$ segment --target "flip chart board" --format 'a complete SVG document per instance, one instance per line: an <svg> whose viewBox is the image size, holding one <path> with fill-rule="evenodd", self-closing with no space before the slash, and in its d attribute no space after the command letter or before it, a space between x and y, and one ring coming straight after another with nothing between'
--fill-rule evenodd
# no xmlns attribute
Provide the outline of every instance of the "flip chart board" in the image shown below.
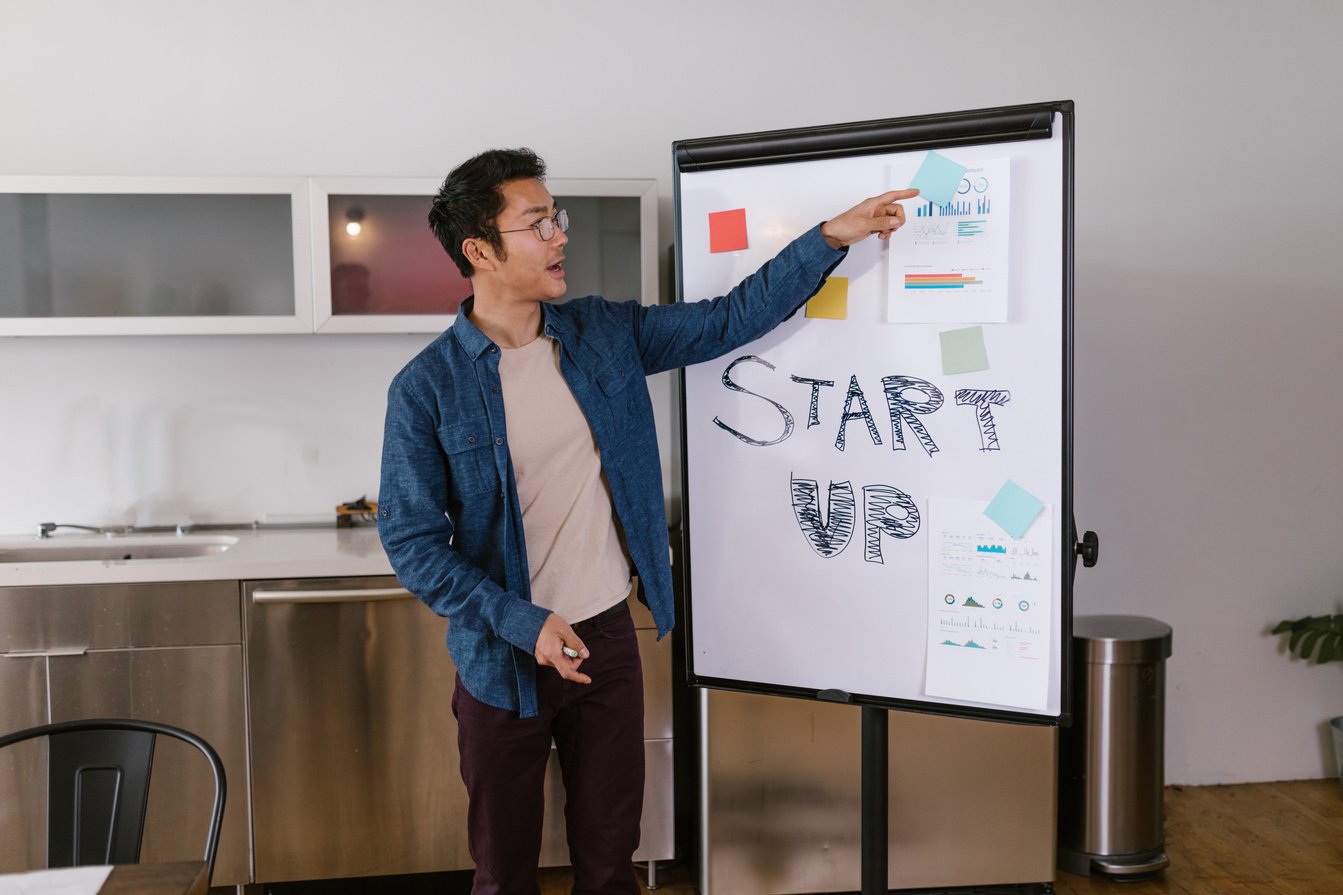
<svg viewBox="0 0 1343 895"><path fill-rule="evenodd" d="M680 142L675 143L678 300L695 301L723 294L806 230L870 196L918 182L926 197L904 201L908 223L886 243L873 237L853 247L809 304L763 339L682 373L687 673L696 685L1048 724L1066 718L1075 540L1071 503L1072 103L1062 102Z"/></svg>

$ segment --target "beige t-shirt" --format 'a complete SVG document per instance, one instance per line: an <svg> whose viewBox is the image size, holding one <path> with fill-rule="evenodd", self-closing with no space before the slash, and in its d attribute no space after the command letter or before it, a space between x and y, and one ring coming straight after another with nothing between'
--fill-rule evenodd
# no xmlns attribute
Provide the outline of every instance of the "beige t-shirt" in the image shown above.
<svg viewBox="0 0 1343 895"><path fill-rule="evenodd" d="M591 617L625 599L631 586L630 564L618 533L609 487L601 467L598 449L588 423L560 371L560 344L544 334L522 348L502 349L499 369L513 469L520 501L534 603L552 610L571 624Z"/></svg>

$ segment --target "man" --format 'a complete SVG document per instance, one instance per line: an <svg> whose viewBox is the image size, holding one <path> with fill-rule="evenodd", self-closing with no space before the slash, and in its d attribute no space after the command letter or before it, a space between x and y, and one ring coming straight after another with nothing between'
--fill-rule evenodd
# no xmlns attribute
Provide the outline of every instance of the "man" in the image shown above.
<svg viewBox="0 0 1343 895"><path fill-rule="evenodd" d="M638 843L643 788L642 674L626 597L635 573L662 637L673 626L673 604L659 458L646 375L713 359L768 332L814 294L849 246L876 232L884 240L905 221L898 201L916 193L898 190L868 200L801 236L724 298L652 307L591 297L551 305L565 293L564 253L568 220L544 186L545 165L532 151L523 149L487 151L449 173L429 214L431 228L473 288L454 324L407 365L390 384L379 500L380 536L401 583L450 623L446 640L458 672L453 698L463 779L469 795L468 836L475 867L474 895L536 894L543 805L542 781L552 738L557 746L566 794L566 823L576 893L637 893L631 860Z"/></svg>

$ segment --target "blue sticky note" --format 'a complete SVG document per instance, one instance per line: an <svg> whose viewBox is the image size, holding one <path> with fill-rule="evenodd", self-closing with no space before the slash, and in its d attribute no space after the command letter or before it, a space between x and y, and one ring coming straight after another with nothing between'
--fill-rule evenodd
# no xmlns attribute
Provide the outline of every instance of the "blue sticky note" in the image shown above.
<svg viewBox="0 0 1343 895"><path fill-rule="evenodd" d="M1044 508L1044 504L1031 494L1009 479L985 509L984 515L996 523L1014 539L1020 539L1031 526Z"/></svg>
<svg viewBox="0 0 1343 895"><path fill-rule="evenodd" d="M951 201L958 190L967 168L934 151L930 151L909 186L920 191L919 198L940 205Z"/></svg>

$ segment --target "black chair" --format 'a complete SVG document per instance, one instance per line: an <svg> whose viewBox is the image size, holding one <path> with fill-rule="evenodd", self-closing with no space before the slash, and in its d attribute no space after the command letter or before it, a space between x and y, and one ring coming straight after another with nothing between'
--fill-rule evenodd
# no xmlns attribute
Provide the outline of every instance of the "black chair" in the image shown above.
<svg viewBox="0 0 1343 895"><path fill-rule="evenodd" d="M87 719L47 724L0 736L0 748L23 741L46 737L48 741L48 867L138 863L156 738L160 735L170 736L196 747L210 763L216 787L204 859L212 876L222 823L226 791L226 779L222 761L208 742L191 732L156 722L127 719Z"/></svg>

